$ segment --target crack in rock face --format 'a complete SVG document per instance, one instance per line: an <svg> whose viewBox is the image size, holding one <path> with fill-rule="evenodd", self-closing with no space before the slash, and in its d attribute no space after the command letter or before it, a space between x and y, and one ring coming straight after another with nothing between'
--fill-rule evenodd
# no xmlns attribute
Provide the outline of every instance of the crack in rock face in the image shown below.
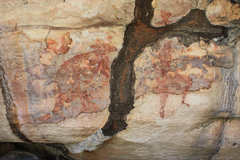
<svg viewBox="0 0 240 160"><path fill-rule="evenodd" d="M133 68L133 63L140 55L147 46L152 45L157 41L169 36L170 38L175 36L180 38L180 42L186 46L199 41L201 36L207 40L209 40L213 37L217 37L222 36L227 37L227 29L223 27L212 26L207 19L203 11L199 10L193 10L186 16L176 23L172 24L168 26L157 28L153 28L149 25L153 15L153 9L150 2L140 1L136 1L135 15L135 19L128 25L125 32L125 36L123 46L118 56L114 61L112 65L111 75L112 75L110 82L111 84L111 103L109 107L110 115L108 121L102 129L104 134L109 136L113 136L118 132L122 130L126 129L125 117L130 111L133 107L133 103L135 94L134 87L135 81L135 72ZM170 43L166 43L165 50L166 54L162 53L162 57L166 58L162 63L163 66L160 72L161 76L165 76L167 72L169 72L170 63L171 59L169 54L170 50L168 49L171 45ZM190 79L182 77L183 81L183 87L185 91L189 90L192 85L192 83ZM184 103L184 94L183 99L182 103ZM158 57L161 59L161 56Z"/></svg>
<svg viewBox="0 0 240 160"><path fill-rule="evenodd" d="M33 142L25 136L21 131L18 116L18 110L16 104L14 103L8 87L8 85L5 78L5 74L3 69L1 65L0 66L0 85L2 92L3 97L7 112L6 115L9 122L10 127L14 135L18 137L20 139L25 142Z"/></svg>
<svg viewBox="0 0 240 160"><path fill-rule="evenodd" d="M136 96L134 87L136 80L134 65L134 63L147 46L153 46L153 51L155 42L168 38L177 37L179 42L183 45L187 47L196 42L200 42L201 39L204 39L205 49L208 51L209 55L201 58L188 58L183 56L178 58L185 60L186 64L190 62L196 67L201 69L203 73L208 72L205 67L220 67L231 68L233 65L233 56L230 50L228 54L221 56L216 56L223 50L215 44L217 46L211 51L211 43L213 38L218 37L228 38L228 29L225 27L211 25L206 16L204 11L196 9L192 10L184 17L177 22L172 24L157 28L152 27L150 24L153 17L154 10L151 4L152 1L136 0L135 5L134 19L126 28L124 38L123 46L118 55L113 62L111 68L110 89L111 93L110 98L111 102L109 106L109 110L110 114L106 123L102 129L102 134L107 137L106 140L115 135L119 132L126 129L127 125L126 120L126 116L134 107L134 98L139 98L139 89ZM157 69L154 71L166 79L157 79L160 86L150 89L153 93L157 94L161 93L182 94L182 104L189 106L185 101L185 97L188 92L198 91L198 90L211 87L211 83L218 79L212 79L206 80L201 77L192 74L184 77L184 74L174 73L173 67L174 59L171 58L172 48L172 41L164 43L160 52L149 56L153 57L152 68ZM98 139L97 133L87 140L78 144L68 145L71 152L76 153L82 152L84 149L83 144L88 143L90 139ZM164 118L164 105L159 110L160 117ZM137 78L138 83L145 87L146 82L140 82ZM178 84L178 86L168 87L172 84ZM167 94L161 99L168 99ZM97 148L91 146L86 150ZM103 143L101 139L96 145ZM226 62L222 60L227 57L228 61ZM214 61L209 61L208 57ZM202 86L198 84L205 84ZM164 104L167 102L160 102ZM166 81L170 84L165 83Z"/></svg>

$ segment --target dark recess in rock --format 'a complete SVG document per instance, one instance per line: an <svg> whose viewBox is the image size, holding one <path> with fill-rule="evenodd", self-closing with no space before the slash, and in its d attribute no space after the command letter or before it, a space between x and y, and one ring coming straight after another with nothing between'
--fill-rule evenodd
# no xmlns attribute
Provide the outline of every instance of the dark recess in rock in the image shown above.
<svg viewBox="0 0 240 160"><path fill-rule="evenodd" d="M235 3L240 3L240 0L229 0L232 2L230 3L237 4Z"/></svg>
<svg viewBox="0 0 240 160"><path fill-rule="evenodd" d="M1 150L0 154L0 158L9 152L12 151L16 150L16 148L13 144L9 143L0 143L0 152Z"/></svg>
<svg viewBox="0 0 240 160"><path fill-rule="evenodd" d="M17 160L15 159L20 160L42 160L40 159L35 155L32 154L28 152L22 151L13 151L6 154L6 155L1 158L0 159L1 160Z"/></svg>
<svg viewBox="0 0 240 160"><path fill-rule="evenodd" d="M0 160L6 160L3 158L7 156L5 155L14 155L14 153L22 153L27 156L29 155L31 156L35 155L37 157L42 160L74 160L68 156L68 150L61 144L51 144L33 143L0 143L0 147L2 154L0 154ZM15 157L18 158L21 160L26 159L21 159L21 154L20 157ZM16 154L15 154L16 156L18 155Z"/></svg>
<svg viewBox="0 0 240 160"><path fill-rule="evenodd" d="M190 11L190 13L176 23L157 28L152 27L150 23L153 17L154 10L151 4L152 0L147 1L145 0L136 0L135 4L134 19L126 28L124 36L124 40L122 49L120 50L117 58L113 62L111 67L110 90L110 98L111 102L109 106L109 110L110 114L106 123L102 129L104 136L112 136L121 131L126 129L127 125L125 121L126 120L126 116L133 108L135 91L134 90L135 79L134 66L134 62L140 55L146 47L154 44L157 40L166 38L167 37L179 37L180 41L183 45L188 46L195 42L199 42L200 37L204 38L207 43L215 37L227 37L228 30L226 27L216 26L211 25L206 16L204 11L196 9Z"/></svg>

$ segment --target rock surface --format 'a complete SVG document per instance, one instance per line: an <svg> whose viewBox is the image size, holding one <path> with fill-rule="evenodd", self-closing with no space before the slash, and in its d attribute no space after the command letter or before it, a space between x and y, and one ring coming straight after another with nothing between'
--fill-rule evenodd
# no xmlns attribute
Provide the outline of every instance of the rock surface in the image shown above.
<svg viewBox="0 0 240 160"><path fill-rule="evenodd" d="M192 0L193 7L196 8L203 10L205 10L207 6L208 6L211 1L212 0Z"/></svg>
<svg viewBox="0 0 240 160"><path fill-rule="evenodd" d="M122 41L118 39L123 35L123 27L117 27L115 28L85 29L80 32L73 30L47 30L29 29L3 33L4 38L1 39L2 48L1 56L2 60L1 64L5 73L4 77L8 83L8 87L11 92L13 102L17 105L18 115L16 119L16 123L21 124L20 127L30 140L36 142L50 142L69 143L83 140L84 137L95 132L104 125L107 119L108 115L107 107L109 103L109 86L110 70L111 64L121 46ZM4 115L5 105L0 105ZM62 139L63 134L69 138ZM72 137L68 135L78 135ZM58 135L51 134L54 132ZM5 141L3 137L1 139Z"/></svg>
<svg viewBox="0 0 240 160"><path fill-rule="evenodd" d="M238 159L240 155L240 83L240 50L239 21L240 11L238 2L225 0L176 0L172 1L160 0L147 1L143 0L99 1L74 0L56 1L7 1L3 0L0 10L0 142L30 142L26 144L16 146L36 155L38 149L49 150L50 156L78 159L205 159ZM9 152L15 148L10 146Z"/></svg>
<svg viewBox="0 0 240 160"><path fill-rule="evenodd" d="M239 144L240 140L239 127L239 86L236 85L239 75L239 63L234 65L234 69L236 77L234 77L235 83L230 81L231 75L225 74L221 74L227 70L211 65L211 59L204 58L209 54L211 54L215 51L207 52L200 43L194 43L188 47L181 45L176 38L168 38L158 42L151 47L146 48L142 54L135 62L136 80L135 86L136 92L135 107L127 117L128 128L118 134L109 141L105 142L98 150L91 152L85 153L79 157L94 159L96 157L104 159L114 159L121 156L121 159L135 159L136 156L140 159L178 159L237 159L239 155ZM234 94L235 103L232 103L231 97L225 95L229 93ZM228 86L228 91L224 86ZM231 83L232 87L228 85ZM114 155L108 153L115 153ZM78 156L72 156L77 158Z"/></svg>
<svg viewBox="0 0 240 160"><path fill-rule="evenodd" d="M0 133L0 138L3 142L3 140L7 142L21 142L21 141L18 137L14 135L9 125L9 124L6 114L7 113L6 110L3 97L1 93L0 95L0 116L1 114L0 119L0 127L1 135Z"/></svg>
<svg viewBox="0 0 240 160"><path fill-rule="evenodd" d="M100 0L80 0L82 1L74 0L52 0L50 1L46 0L42 1L28 0L19 1L11 0L2 0L0 8L0 29L8 31L14 30L18 28L25 27L33 26L40 27L54 27L77 28L94 27L103 26L122 25L131 21L133 17L134 4L134 0L122 0L116 1Z"/></svg>
<svg viewBox="0 0 240 160"><path fill-rule="evenodd" d="M210 22L215 25L221 25L231 27L235 26L239 26L240 22L240 4L238 3L231 3L231 1L225 0L213 0L208 6L206 9L206 14Z"/></svg>
<svg viewBox="0 0 240 160"><path fill-rule="evenodd" d="M154 0L152 3L152 5L154 9L154 16L152 20L152 25L156 27L158 27L173 23L179 20L188 14L192 7L192 2L189 0L174 0L170 1L166 0Z"/></svg>

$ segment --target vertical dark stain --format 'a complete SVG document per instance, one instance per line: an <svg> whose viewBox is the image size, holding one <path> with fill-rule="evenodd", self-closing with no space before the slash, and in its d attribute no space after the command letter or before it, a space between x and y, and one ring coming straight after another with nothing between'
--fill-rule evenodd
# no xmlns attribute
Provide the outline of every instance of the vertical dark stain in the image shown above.
<svg viewBox="0 0 240 160"><path fill-rule="evenodd" d="M108 136L112 136L121 131L126 129L127 125L125 116L134 108L134 97L135 93L134 88L135 81L134 62L140 55L146 47L154 44L157 40L162 39L166 37L179 37L180 41L183 45L188 46L191 44L200 40L200 37L203 37L207 41L213 38L222 36L227 37L227 28L218 26L211 25L206 16L204 11L198 10L191 10L189 14L177 22L173 24L157 28L152 27L150 23L153 17L154 10L151 4L153 0L136 0L135 4L134 19L131 23L127 25L124 37L123 47L119 52L118 56L113 62L111 67L110 90L110 98L111 102L109 106L109 110L110 114L107 121L105 125L102 129L104 135Z"/></svg>
<svg viewBox="0 0 240 160"><path fill-rule="evenodd" d="M217 140L215 146L216 144L216 147L211 154L210 153L208 159L211 160L214 156L215 155L219 152L223 143L223 139L225 134L226 128L226 124L228 120L228 118L224 118L223 121L222 128L221 129L219 138Z"/></svg>
<svg viewBox="0 0 240 160"><path fill-rule="evenodd" d="M27 138L20 130L20 126L18 116L18 109L16 105L13 101L12 97L10 93L10 88L9 90L8 85L4 75L6 75L5 74L4 70L2 66L0 66L0 86L2 90L2 94L4 99L4 101L6 108L6 116L9 123L11 129L14 135L15 135L20 139L25 142L33 142Z"/></svg>

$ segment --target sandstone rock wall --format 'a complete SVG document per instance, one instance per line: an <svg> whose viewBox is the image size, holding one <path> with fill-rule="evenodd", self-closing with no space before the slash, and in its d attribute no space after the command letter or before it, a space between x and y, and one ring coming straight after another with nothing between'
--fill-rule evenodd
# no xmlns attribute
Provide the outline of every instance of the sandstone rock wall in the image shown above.
<svg viewBox="0 0 240 160"><path fill-rule="evenodd" d="M27 142L31 144L40 143L51 145L57 143L67 145L60 145L64 151L57 151L59 147L53 152L75 159L238 159L240 151L240 126L239 122L240 112L240 89L239 85L240 75L240 38L239 34L240 14L240 5L237 0L176 0L172 1L160 0L144 0L98 1L94 0L36 1L27 0L19 1L7 1L3 0L0 9L0 85L1 89L0 100L0 142Z"/></svg>

